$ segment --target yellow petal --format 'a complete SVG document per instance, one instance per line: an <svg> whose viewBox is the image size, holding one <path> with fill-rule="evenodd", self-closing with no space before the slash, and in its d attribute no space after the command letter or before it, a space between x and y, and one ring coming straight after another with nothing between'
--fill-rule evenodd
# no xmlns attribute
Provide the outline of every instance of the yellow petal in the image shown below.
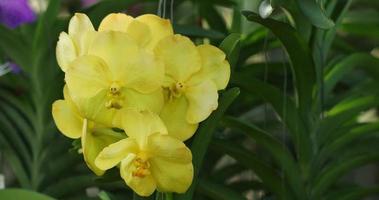
<svg viewBox="0 0 379 200"><path fill-rule="evenodd" d="M122 13L111 13L104 18L100 24L98 31L115 31L126 32L129 25L134 19L130 16Z"/></svg>
<svg viewBox="0 0 379 200"><path fill-rule="evenodd" d="M134 89L142 93L150 93L155 91L159 89L163 83L164 73L164 65L160 60L156 59L154 55L141 49L139 53L135 58L135 62L128 65L126 74L125 81L126 87Z"/></svg>
<svg viewBox="0 0 379 200"><path fill-rule="evenodd" d="M152 33L147 25L143 23L136 20L133 20L129 25L127 30L126 33L131 36L134 40L136 40L138 44L142 47L148 45L151 39Z"/></svg>
<svg viewBox="0 0 379 200"><path fill-rule="evenodd" d="M178 139L182 141L184 141L188 139L195 133L198 126L198 124L191 124L187 122L186 117L187 111L189 106L187 101L185 97L181 95L181 97L173 99L172 101L166 102L160 114L160 116L166 125L168 130L169 135Z"/></svg>
<svg viewBox="0 0 379 200"><path fill-rule="evenodd" d="M70 36L74 44L76 49L77 57L85 55L89 54L88 53L88 51L97 34L97 32L93 31L89 31L81 33L70 34Z"/></svg>
<svg viewBox="0 0 379 200"><path fill-rule="evenodd" d="M81 34L88 31L95 31L93 26L90 20L87 15L80 13L75 13L75 15L70 19L68 31L69 35L74 34Z"/></svg>
<svg viewBox="0 0 379 200"><path fill-rule="evenodd" d="M199 51L202 58L202 67L200 71L195 74L191 77L190 84L197 84L205 80L205 79L209 79L213 81L216 85L218 90L225 89L229 81L230 75L230 67L229 63L225 59L225 54L221 50L216 47L211 45L205 44L206 45L201 45L197 47Z"/></svg>
<svg viewBox="0 0 379 200"><path fill-rule="evenodd" d="M154 133L167 134L167 130L165 126L159 117L159 116L149 111L140 111L132 109L129 110L125 110L122 119L122 126L128 136L135 139L139 145L140 149L146 149L148 142L148 136L154 134Z"/></svg>
<svg viewBox="0 0 379 200"><path fill-rule="evenodd" d="M94 96L102 90L107 90L109 86L110 78L109 71L105 63L100 58L93 56L82 56L77 59L71 63L72 67L69 68L66 73L65 79L70 92L72 98L89 98Z"/></svg>
<svg viewBox="0 0 379 200"><path fill-rule="evenodd" d="M100 152L95 161L96 166L100 169L102 170L106 170L112 168L122 161L128 154L133 153L135 153L134 154L138 152L138 148L137 144L135 140L130 138L126 138L126 139L121 140L106 147Z"/></svg>
<svg viewBox="0 0 379 200"><path fill-rule="evenodd" d="M100 128L102 129L86 129L88 128L86 122L83 126L83 130L81 142L82 142L82 148L85 162L86 162L88 167L97 175L99 176L103 174L105 170L102 170L95 165L95 160L96 158L103 149L109 145L123 139L123 137L119 135L121 134L115 132L110 129Z"/></svg>
<svg viewBox="0 0 379 200"><path fill-rule="evenodd" d="M177 81L184 82L193 74L200 70L201 64L201 58L199 53L196 47L189 38L179 35L173 35L175 36L170 36L163 39L158 44L155 49L156 55L165 63L166 74L173 78Z"/></svg>
<svg viewBox="0 0 379 200"><path fill-rule="evenodd" d="M75 46L73 42L68 34L64 32L62 32L61 34L60 32L59 40L57 44L56 51L56 55L58 64L62 70L63 71L65 72L69 65L77 56L77 54Z"/></svg>
<svg viewBox="0 0 379 200"><path fill-rule="evenodd" d="M175 138L170 135L154 134L149 137L148 145L149 144L148 148L151 153L153 154L152 157L162 159L173 162L185 164L193 162L192 161L192 155L190 149L188 149L182 141Z"/></svg>
<svg viewBox="0 0 379 200"><path fill-rule="evenodd" d="M53 103L52 108L52 112L53 118L57 127L59 130L61 132L66 136L73 139L80 138L82 133L82 128L83 120L77 111L78 110L73 110L73 106L69 104L72 102L65 100L58 100Z"/></svg>
<svg viewBox="0 0 379 200"><path fill-rule="evenodd" d="M172 137L168 135L155 134L149 137L149 151L153 153L153 155L150 159L150 167L152 175L156 181L158 190L165 192L171 192L184 193L192 183L193 175L192 156L191 151L187 148L183 142Z"/></svg>
<svg viewBox="0 0 379 200"><path fill-rule="evenodd" d="M188 109L186 118L189 123L198 123L206 119L218 106L218 95L217 88L214 82L209 80L206 80L199 84L188 88L185 93L189 103L189 107Z"/></svg>
<svg viewBox="0 0 379 200"><path fill-rule="evenodd" d="M146 14L138 17L135 19L145 24L149 27L151 33L151 38L145 48L152 49L157 45L160 40L168 36L173 35L173 29L171 24L169 20L165 19L163 19L155 15L150 14Z"/></svg>
<svg viewBox="0 0 379 200"><path fill-rule="evenodd" d="M156 183L154 179L151 175L148 175L143 177L133 176L132 174L135 169L135 168L132 164L137 155L133 154L129 154L121 163L120 171L121 175L121 176L129 187L140 196L150 196L155 191L156 187Z"/></svg>
<svg viewBox="0 0 379 200"><path fill-rule="evenodd" d="M119 32L101 32L96 38L96 42L91 47L89 54L98 56L106 62L112 74L114 80L119 82L123 86L134 89L142 93L149 93L157 90L160 86L163 80L164 67L162 63L158 61L152 53L149 53L138 47L135 41L128 36L127 34Z"/></svg>
<svg viewBox="0 0 379 200"><path fill-rule="evenodd" d="M143 94L131 89L127 89L123 91L125 98L125 108L127 109L148 110L153 111L151 112L159 113L161 110L164 103L164 99L162 89L159 89L151 93L147 94Z"/></svg>

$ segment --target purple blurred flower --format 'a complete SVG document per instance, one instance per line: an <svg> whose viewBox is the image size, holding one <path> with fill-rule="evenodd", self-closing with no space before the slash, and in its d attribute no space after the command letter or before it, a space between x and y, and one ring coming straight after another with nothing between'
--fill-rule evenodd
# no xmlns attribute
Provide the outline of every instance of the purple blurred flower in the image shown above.
<svg viewBox="0 0 379 200"><path fill-rule="evenodd" d="M12 72L12 73L17 74L18 74L22 71L20 67L15 63L13 62L9 62L9 66Z"/></svg>
<svg viewBox="0 0 379 200"><path fill-rule="evenodd" d="M9 27L11 28L15 28L20 25L25 23L29 23L35 21L36 17L36 15L33 11L28 3L28 0L0 0L0 23L4 24Z"/></svg>

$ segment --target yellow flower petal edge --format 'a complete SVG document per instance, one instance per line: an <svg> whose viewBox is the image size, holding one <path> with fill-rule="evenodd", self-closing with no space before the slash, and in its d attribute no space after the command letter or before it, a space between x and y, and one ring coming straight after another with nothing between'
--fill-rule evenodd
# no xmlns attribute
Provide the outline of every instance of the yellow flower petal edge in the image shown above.
<svg viewBox="0 0 379 200"><path fill-rule="evenodd" d="M206 79L212 80L216 85L218 90L225 89L229 81L230 77L230 66L223 51L216 47L208 44L196 46L199 52L202 59L202 65L201 70L192 76L189 84L194 85L200 83Z"/></svg>
<svg viewBox="0 0 379 200"><path fill-rule="evenodd" d="M218 105L218 94L216 85L213 81L207 80L200 84L188 88L185 94L186 98L188 99L189 105L186 116L187 122L192 123L198 123L204 120L209 117L212 112L217 109Z"/></svg>
<svg viewBox="0 0 379 200"><path fill-rule="evenodd" d="M76 59L78 52L77 54L75 45L68 34L64 32L62 32L59 37L59 40L57 44L56 51L56 55L58 64L64 72L66 71L69 65L72 61Z"/></svg>
<svg viewBox="0 0 379 200"><path fill-rule="evenodd" d="M149 41L145 46L148 49L153 50L160 41L164 38L174 35L173 28L170 21L167 19L160 18L159 16L151 14L146 14L140 16L136 18L136 20L145 24L149 27L151 34Z"/></svg>
<svg viewBox="0 0 379 200"><path fill-rule="evenodd" d="M82 136L81 140L84 159L87 165L96 175L100 176L104 174L104 170L96 166L95 161L96 158L103 149L109 145L121 141L126 137L108 128L98 127L91 122L85 119L83 122Z"/></svg>
<svg viewBox="0 0 379 200"><path fill-rule="evenodd" d="M134 18L130 16L123 13L110 13L112 14L108 14L101 22L98 29L100 32L105 31L115 31L126 32L129 25L134 19Z"/></svg>
<svg viewBox="0 0 379 200"><path fill-rule="evenodd" d="M166 75L171 77L176 80L178 84L182 84L188 80L194 73L198 72L201 68L201 59L200 54L197 49L194 43L188 38L184 36L178 34L171 36L167 37L161 40L154 50L157 57L163 61L165 65Z"/></svg>
<svg viewBox="0 0 379 200"><path fill-rule="evenodd" d="M88 16L82 13L75 13L75 15L70 19L68 31L69 35L74 34L82 34L88 31L93 31L95 30Z"/></svg>
<svg viewBox="0 0 379 200"><path fill-rule="evenodd" d="M198 127L198 123L192 124L188 123L186 119L187 112L189 105L188 101L184 95L183 96L171 100L166 102L160 114L160 116L164 123L166 124L168 132L171 136L178 139L182 141L186 141L187 139L191 138L196 131Z"/></svg>
<svg viewBox="0 0 379 200"><path fill-rule="evenodd" d="M99 27L99 32L110 31L117 31L126 33L134 39L141 46L151 51L158 43L162 39L168 36L173 35L173 29L171 24L169 20L161 18L155 15L149 14L142 15L136 18L134 18L126 14L122 13L113 13L106 16L102 21Z"/></svg>
<svg viewBox="0 0 379 200"><path fill-rule="evenodd" d="M76 139L81 137L83 120L77 111L76 111L72 109L72 105L69 104L72 102L65 100L58 100L53 103L52 108L52 115L56 125L60 132L64 134L66 136L73 139Z"/></svg>
<svg viewBox="0 0 379 200"><path fill-rule="evenodd" d="M58 64L64 73L69 66L69 64L79 56L87 54L87 50L95 35L95 31L91 22L89 18L84 14L80 13L76 13L70 20L68 34L64 32L61 33L56 48L56 55Z"/></svg>

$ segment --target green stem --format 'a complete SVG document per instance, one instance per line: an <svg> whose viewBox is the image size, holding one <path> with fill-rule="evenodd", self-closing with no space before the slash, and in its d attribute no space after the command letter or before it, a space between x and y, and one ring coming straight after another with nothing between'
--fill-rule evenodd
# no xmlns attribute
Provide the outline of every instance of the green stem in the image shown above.
<svg viewBox="0 0 379 200"><path fill-rule="evenodd" d="M153 200L154 198L153 199L154 195L152 195L148 197L144 197L137 195L139 194L133 193L133 200Z"/></svg>

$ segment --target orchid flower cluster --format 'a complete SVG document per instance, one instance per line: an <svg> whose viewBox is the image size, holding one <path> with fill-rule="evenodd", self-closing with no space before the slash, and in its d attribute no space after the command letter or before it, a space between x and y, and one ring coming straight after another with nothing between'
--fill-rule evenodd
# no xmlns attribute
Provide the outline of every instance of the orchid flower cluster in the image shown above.
<svg viewBox="0 0 379 200"><path fill-rule="evenodd" d="M192 153L183 143L196 132L199 123L205 120L218 106L218 91L226 88L230 75L230 66L224 53L217 47L207 44L197 46L187 37L174 33L170 21L151 14L147 14L134 18L123 13L110 14L103 19L96 32L89 18L84 14L77 13L70 20L68 31L60 34L56 50L57 61L60 67L65 73L64 99L55 101L52 107L52 114L58 129L67 137L81 140L84 159L89 168L97 175L101 176L109 169L118 167L122 178L128 186L141 196L149 196L155 191L184 193L192 183L193 176Z"/></svg>

